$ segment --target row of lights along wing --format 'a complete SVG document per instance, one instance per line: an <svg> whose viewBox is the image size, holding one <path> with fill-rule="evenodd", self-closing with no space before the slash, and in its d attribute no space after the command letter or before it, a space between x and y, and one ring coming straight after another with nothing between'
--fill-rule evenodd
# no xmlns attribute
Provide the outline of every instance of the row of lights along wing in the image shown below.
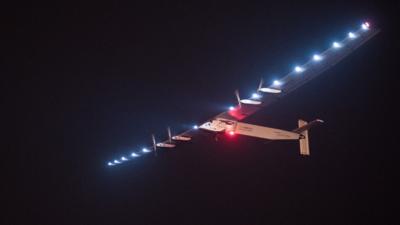
<svg viewBox="0 0 400 225"><path fill-rule="evenodd" d="M106 164L109 166L114 166L133 159L134 158L138 157L144 154L152 152L153 151L147 148L142 148L141 151L132 152L129 157L127 156L122 156L121 158L110 161ZM280 80L274 80L272 83L271 87L274 88L280 88L280 87L285 84ZM294 70L295 74L299 74L305 71L307 68L297 65L294 68ZM311 57L314 62L318 62L323 60L324 59L323 55L315 54ZM370 29L370 25L368 22L364 22L361 26L361 30L363 31L367 31ZM339 49L343 47L343 44L336 41L332 43L332 48L335 49ZM355 39L359 36L354 32L350 32L346 35L351 39ZM251 97L251 99L259 99L263 96L262 95L258 93L253 93ZM239 107L230 106L228 111L232 111L237 109ZM235 135L234 131L227 131L228 135L233 136ZM196 125L192 127L195 131L196 130L200 128Z"/></svg>

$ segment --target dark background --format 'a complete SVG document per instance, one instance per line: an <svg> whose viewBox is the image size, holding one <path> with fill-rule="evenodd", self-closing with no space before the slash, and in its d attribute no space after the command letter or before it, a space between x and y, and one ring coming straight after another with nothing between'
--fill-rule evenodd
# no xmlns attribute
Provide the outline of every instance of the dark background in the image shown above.
<svg viewBox="0 0 400 225"><path fill-rule="evenodd" d="M399 38L397 34L399 3L334 1L317 3L270 2L173 3L167 1L144 4L101 3L83 4L35 4L3 7L2 20L2 75L3 173L2 224L304 224L399 224L394 220L397 209L394 184L397 178L398 147L394 143L398 139L397 88ZM249 122L287 129L296 128L298 118L309 120L320 117L327 123L310 131L311 157L299 156L298 143L266 142L249 138L237 137L216 142L206 135L199 135L194 141L155 157L149 155L117 167L108 168L106 162L150 143L150 133L155 132L159 138L165 138L168 124L178 133L222 111L235 102L232 90L239 88L243 96L248 96L257 87L260 76L269 81L287 74L295 63L304 63L313 52L326 49L333 40L341 39L349 30L358 28L365 19L383 31L333 68L281 101L249 118Z"/></svg>

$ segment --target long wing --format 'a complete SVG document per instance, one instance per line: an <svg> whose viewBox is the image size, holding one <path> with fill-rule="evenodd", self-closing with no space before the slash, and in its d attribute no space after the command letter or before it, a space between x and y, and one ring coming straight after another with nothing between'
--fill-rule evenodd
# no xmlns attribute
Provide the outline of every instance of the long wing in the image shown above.
<svg viewBox="0 0 400 225"><path fill-rule="evenodd" d="M231 110L222 113L217 116L221 118L241 120L255 113L261 108L268 106L284 96L290 93L318 76L339 62L374 36L379 33L379 29L374 29L370 28L368 23L363 23L361 28L355 32L350 32L346 38L339 42L332 43L332 47L329 48L322 53L314 56L309 61L302 65L296 66L294 70L279 80L276 81L264 89L272 91L265 95L261 95L250 99L261 101L260 105L244 104L242 103L240 109L238 106L235 110ZM278 93L270 93L274 90L278 90ZM259 89L263 89L260 85Z"/></svg>
<svg viewBox="0 0 400 225"><path fill-rule="evenodd" d="M339 62L366 42L379 33L380 29L370 27L369 23L365 21L358 30L347 34L346 38L340 41L332 43L332 46L320 54L314 56L307 62L305 64L296 66L294 70L279 80L277 80L268 86L263 86L262 80L258 89L258 94L255 94L248 99L240 99L238 91L237 94L238 106L217 115L209 119L220 118L231 120L240 121L253 114L262 108L268 106L288 94L320 75L325 71ZM132 152L129 157L127 156L108 162L108 165L111 166L119 164L141 155L155 150L157 146L162 147L174 147L170 137L168 140L155 144L156 146L145 148L138 152ZM194 131L197 127L183 132L171 139L177 140L188 141L194 135Z"/></svg>

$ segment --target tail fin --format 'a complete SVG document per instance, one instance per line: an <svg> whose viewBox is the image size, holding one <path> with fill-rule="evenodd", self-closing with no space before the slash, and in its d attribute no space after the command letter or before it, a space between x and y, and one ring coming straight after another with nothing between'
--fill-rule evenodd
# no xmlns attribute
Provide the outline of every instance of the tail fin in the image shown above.
<svg viewBox="0 0 400 225"><path fill-rule="evenodd" d="M308 130L306 128L304 131L300 132L302 135L303 136L299 139L300 149L300 154L303 155L310 155L309 142L308 134ZM306 126L308 123L306 121L302 120L298 120L298 124L299 130L302 127Z"/></svg>
<svg viewBox="0 0 400 225"><path fill-rule="evenodd" d="M306 155L306 156L310 155L309 140L308 129L312 128L311 127L323 122L322 120L318 119L308 123L306 121L299 119L298 122L298 128L294 130L293 131L301 134L301 138L299 139L300 149L300 154L302 155Z"/></svg>

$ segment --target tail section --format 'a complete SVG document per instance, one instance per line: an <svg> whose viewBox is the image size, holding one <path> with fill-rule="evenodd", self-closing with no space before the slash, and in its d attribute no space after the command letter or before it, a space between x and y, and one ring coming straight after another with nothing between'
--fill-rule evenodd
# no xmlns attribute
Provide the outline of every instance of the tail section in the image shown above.
<svg viewBox="0 0 400 225"><path fill-rule="evenodd" d="M309 142L308 134L308 130L306 128L304 131L300 132L301 136L300 140L299 138L300 150L300 154L303 155L310 155ZM308 123L306 121L302 120L298 120L298 124L299 130L302 127L306 126Z"/></svg>
<svg viewBox="0 0 400 225"><path fill-rule="evenodd" d="M306 156L310 155L309 140L308 130L312 127L318 124L323 123L323 121L319 119L313 121L309 123L303 120L299 119L298 122L298 128L292 131L301 134L299 141L300 147L300 154L302 155L306 155Z"/></svg>

